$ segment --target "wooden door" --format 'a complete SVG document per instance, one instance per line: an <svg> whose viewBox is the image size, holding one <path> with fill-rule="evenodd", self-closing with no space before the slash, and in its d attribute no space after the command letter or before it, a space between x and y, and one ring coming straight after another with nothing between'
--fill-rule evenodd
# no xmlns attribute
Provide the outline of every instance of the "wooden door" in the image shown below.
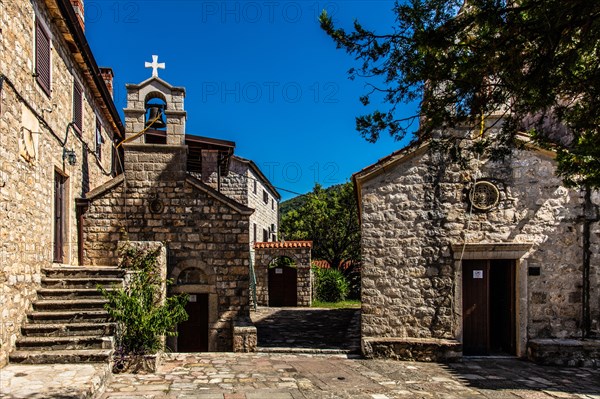
<svg viewBox="0 0 600 399"><path fill-rule="evenodd" d="M463 262L463 351L465 355L478 355L501 354L515 355L516 351L516 316L515 283L515 262L511 260L471 260Z"/></svg>
<svg viewBox="0 0 600 399"><path fill-rule="evenodd" d="M208 310L209 301L208 300L208 294L190 294L187 304L185 308L189 316L188 320L178 325L177 348L177 352L208 352L208 327L209 323Z"/></svg>
<svg viewBox="0 0 600 399"><path fill-rule="evenodd" d="M474 260L472 261L463 261L462 273L463 293L463 351L465 355L484 355L489 353L489 291L488 287L489 273L489 265L488 261L482 260Z"/></svg>
<svg viewBox="0 0 600 399"><path fill-rule="evenodd" d="M55 170L54 183L54 221L53 226L54 234L54 241L53 254L54 262L63 263L64 261L65 215L65 199L66 192L65 188L66 178Z"/></svg>
<svg viewBox="0 0 600 399"><path fill-rule="evenodd" d="M490 277L489 284L490 310L489 314L490 322L490 354L507 354L514 355L516 352L516 320L515 279L515 262L511 260L492 260L490 263Z"/></svg>
<svg viewBox="0 0 600 399"><path fill-rule="evenodd" d="M293 307L297 306L297 269L293 267L284 266L282 267L274 267L269 269L268 283L269 297L269 306L276 307Z"/></svg>

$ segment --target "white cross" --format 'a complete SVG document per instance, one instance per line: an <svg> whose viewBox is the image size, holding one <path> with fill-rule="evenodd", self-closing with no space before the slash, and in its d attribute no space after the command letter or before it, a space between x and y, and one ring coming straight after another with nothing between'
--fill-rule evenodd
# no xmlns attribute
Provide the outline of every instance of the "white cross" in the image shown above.
<svg viewBox="0 0 600 399"><path fill-rule="evenodd" d="M165 69L165 63L158 63L158 56L156 55L152 55L152 63L148 62L145 62L145 68L151 68L153 69L152 73L152 77L158 77L158 69Z"/></svg>

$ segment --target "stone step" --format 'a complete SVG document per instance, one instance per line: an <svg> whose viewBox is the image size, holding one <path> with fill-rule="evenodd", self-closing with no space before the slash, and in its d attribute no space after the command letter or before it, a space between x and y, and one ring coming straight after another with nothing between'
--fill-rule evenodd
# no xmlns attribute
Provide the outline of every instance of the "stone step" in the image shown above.
<svg viewBox="0 0 600 399"><path fill-rule="evenodd" d="M91 267L87 266L83 267L72 266L68 267L59 267L43 268L42 273L49 278L121 278L125 275L125 271L121 268L108 266L101 266Z"/></svg>
<svg viewBox="0 0 600 399"><path fill-rule="evenodd" d="M333 355L348 356L352 354L357 353L347 349L327 348L312 348L290 347L257 347L256 350L257 353L290 354L305 354L328 355Z"/></svg>
<svg viewBox="0 0 600 399"><path fill-rule="evenodd" d="M96 349L112 349L112 342L111 338L94 336L65 336L63 337L22 337L17 340L16 344L17 350L73 350Z"/></svg>
<svg viewBox="0 0 600 399"><path fill-rule="evenodd" d="M104 363L108 362L112 353L112 349L89 349L87 350L62 350L48 351L44 350L28 351L19 350L11 353L8 360L12 363L31 364L51 364L56 363L60 364L92 362L99 363Z"/></svg>
<svg viewBox="0 0 600 399"><path fill-rule="evenodd" d="M21 331L23 336L31 337L40 336L50 337L63 336L108 336L114 334L116 327L116 323L87 323L49 324L42 324L26 323L22 326Z"/></svg>
<svg viewBox="0 0 600 399"><path fill-rule="evenodd" d="M108 314L105 310L78 310L74 311L64 310L59 311L37 311L29 312L27 316L29 323L40 324L78 323L103 323L110 322L110 318Z"/></svg>
<svg viewBox="0 0 600 399"><path fill-rule="evenodd" d="M37 291L38 299L64 300L73 299L98 299L103 298L102 293L98 289L94 288L44 288ZM113 288L108 288L107 291L113 291Z"/></svg>
<svg viewBox="0 0 600 399"><path fill-rule="evenodd" d="M33 309L36 311L68 310L77 310L81 309L96 310L102 310L108 301L105 299L102 298L98 299L79 299L59 300L61 299L53 300L36 300L33 304Z"/></svg>
<svg viewBox="0 0 600 399"><path fill-rule="evenodd" d="M87 278L83 277L54 278L42 277L41 282L43 288L73 288L96 289L99 285L106 288L119 287L123 287L123 279L119 278L99 277L91 277Z"/></svg>

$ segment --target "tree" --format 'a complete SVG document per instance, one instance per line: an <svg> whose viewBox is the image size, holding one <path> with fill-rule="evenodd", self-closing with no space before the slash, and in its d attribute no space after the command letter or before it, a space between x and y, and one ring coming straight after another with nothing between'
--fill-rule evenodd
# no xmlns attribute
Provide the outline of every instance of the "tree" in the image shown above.
<svg viewBox="0 0 600 399"><path fill-rule="evenodd" d="M423 140L435 137L450 140L443 132L458 126L470 126L477 129L481 122L493 116L503 127L498 135L482 135L470 147L493 157L503 157L517 144L516 133L528 133L538 145L552 148L557 152L558 173L568 185L600 187L600 47L600 0L407 0L402 3L396 1L394 8L397 24L389 33L377 33L364 28L357 20L351 33L337 27L324 10L320 18L321 26L337 45L359 60L361 65L349 71L349 78L367 77L369 90L360 100L366 106L379 94L387 108L356 117L356 128L367 140L375 142L383 131L398 139L404 138L416 120L421 122L416 137ZM398 116L401 104L415 101L419 103L419 113L403 118Z"/></svg>
<svg viewBox="0 0 600 399"><path fill-rule="evenodd" d="M358 218L357 204L352 183L347 183L324 190L319 184L315 185L313 191L305 196L305 200L298 208L293 209L282 215L281 230L286 240L313 240L313 245L312 253L314 258L327 260L332 268L339 269L342 264L347 261L357 261L360 257L360 228Z"/></svg>

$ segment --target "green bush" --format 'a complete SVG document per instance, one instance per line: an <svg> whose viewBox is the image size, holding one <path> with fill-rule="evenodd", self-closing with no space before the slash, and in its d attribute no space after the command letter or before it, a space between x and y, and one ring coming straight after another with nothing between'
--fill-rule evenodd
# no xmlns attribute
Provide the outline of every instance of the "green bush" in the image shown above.
<svg viewBox="0 0 600 399"><path fill-rule="evenodd" d="M315 275L316 300L324 302L337 302L345 300L349 291L349 285L343 273L336 269L326 269L315 267L313 267L314 277Z"/></svg>
<svg viewBox="0 0 600 399"><path fill-rule="evenodd" d="M116 337L117 351L123 354L141 355L155 353L163 348L163 336L172 336L177 334L173 329L177 324L188 319L185 307L187 300L187 295L179 295L166 298L163 303L161 290L164 282L156 266L156 262L159 250L146 252L128 246L120 252L123 259L121 266L135 270L127 287L109 290L98 287L108 301L105 307L112 319L117 322L117 333Z"/></svg>

